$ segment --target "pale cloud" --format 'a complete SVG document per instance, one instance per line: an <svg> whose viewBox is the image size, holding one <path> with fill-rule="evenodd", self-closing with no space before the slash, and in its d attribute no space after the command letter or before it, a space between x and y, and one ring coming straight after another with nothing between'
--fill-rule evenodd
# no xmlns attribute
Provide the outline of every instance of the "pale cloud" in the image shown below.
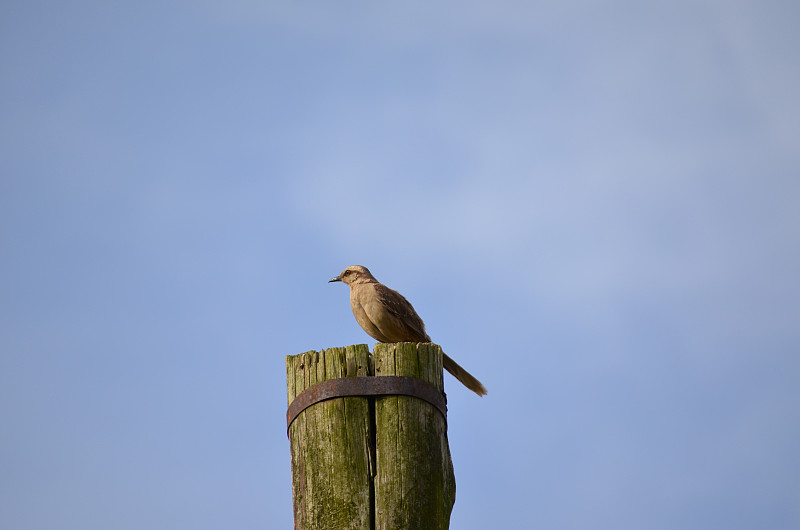
<svg viewBox="0 0 800 530"><path fill-rule="evenodd" d="M469 61L461 63L439 82L432 96L419 96L403 109L454 149L447 156L462 157L461 174L447 177L440 186L434 173L424 178L425 194L416 193L420 182L392 165L416 146L393 144L388 137L317 123L331 140L294 190L297 202L310 216L318 215L335 239L379 242L390 233L395 244L433 250L445 243L450 250L485 264L505 260L531 263L535 271L552 279L548 286L554 299L640 292L669 292L672 288L731 283L731 270L719 267L723 261L749 259L737 245L757 244L752 235L729 232L737 224L735 207L757 186L767 194L781 190L772 177L746 174L764 156L781 157L782 147L761 136L760 122L772 119L769 88L746 88L748 75L735 69L736 64L754 64L744 56L762 53L743 50L760 47L756 40L732 42L719 32L730 12L706 3L695 18L686 19L677 11L666 11L664 20L643 20L655 24L614 35L610 26L587 24L588 11L562 9L554 15L611 38L590 43L557 45L572 72L537 86L537 77L554 73L537 71L534 63L512 63L499 52L497 60L506 65L498 79L471 76ZM362 110L352 106L354 122L378 130L407 125L398 109L383 109L368 105ZM367 212L372 222L355 228L351 221L353 208ZM796 220L788 201L778 200L777 212ZM722 52L740 59L726 63L714 60ZM518 17L504 17L505 23L516 24ZM793 228L787 225L787 236L797 236ZM330 209L329 204L349 205ZM525 98L526 87L534 97Z"/></svg>

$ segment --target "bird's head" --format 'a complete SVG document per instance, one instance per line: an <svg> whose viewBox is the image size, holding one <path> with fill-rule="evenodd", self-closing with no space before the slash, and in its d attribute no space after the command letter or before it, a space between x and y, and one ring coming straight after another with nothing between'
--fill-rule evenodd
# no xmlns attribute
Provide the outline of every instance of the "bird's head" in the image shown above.
<svg viewBox="0 0 800 530"><path fill-rule="evenodd" d="M359 265L355 265L346 268L341 274L329 280L329 283L338 281L350 285L360 283L368 283L377 281L366 267Z"/></svg>

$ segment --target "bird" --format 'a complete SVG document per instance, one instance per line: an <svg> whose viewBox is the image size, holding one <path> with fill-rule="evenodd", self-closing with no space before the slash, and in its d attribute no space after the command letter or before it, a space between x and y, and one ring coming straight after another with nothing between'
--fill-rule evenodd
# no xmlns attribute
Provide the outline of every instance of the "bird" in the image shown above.
<svg viewBox="0 0 800 530"><path fill-rule="evenodd" d="M378 281L366 267L360 265L348 266L338 275L327 282L342 282L349 286L351 309L358 323L367 334L380 342L386 343L409 342L428 343L432 342L425 329L425 325L411 304L398 292L389 288ZM447 355L443 353L443 367L469 389L481 396L486 395L487 391L483 384Z"/></svg>

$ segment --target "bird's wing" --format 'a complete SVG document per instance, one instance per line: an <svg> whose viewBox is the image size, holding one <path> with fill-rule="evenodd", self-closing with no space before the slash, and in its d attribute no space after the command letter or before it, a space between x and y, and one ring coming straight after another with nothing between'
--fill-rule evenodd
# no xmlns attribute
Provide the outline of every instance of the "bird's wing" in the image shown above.
<svg viewBox="0 0 800 530"><path fill-rule="evenodd" d="M412 306L401 294L381 284L373 284L374 289L369 301L364 308L371 320L391 342L430 342L430 338L426 335L424 323Z"/></svg>

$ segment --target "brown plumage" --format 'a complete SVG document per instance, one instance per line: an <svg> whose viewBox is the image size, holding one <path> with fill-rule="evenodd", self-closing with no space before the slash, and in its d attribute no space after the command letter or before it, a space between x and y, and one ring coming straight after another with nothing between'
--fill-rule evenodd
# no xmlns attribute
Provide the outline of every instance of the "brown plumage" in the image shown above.
<svg viewBox="0 0 800 530"><path fill-rule="evenodd" d="M350 287L350 296L351 308L357 321L364 331L377 340L384 343L407 342L432 342L425 330L425 325L412 306L400 293L378 282L366 267L355 265L347 268L337 277L332 278L329 282L341 281ZM481 396L487 393L485 387L473 376L447 355L443 353L443 364L445 369L471 390Z"/></svg>

